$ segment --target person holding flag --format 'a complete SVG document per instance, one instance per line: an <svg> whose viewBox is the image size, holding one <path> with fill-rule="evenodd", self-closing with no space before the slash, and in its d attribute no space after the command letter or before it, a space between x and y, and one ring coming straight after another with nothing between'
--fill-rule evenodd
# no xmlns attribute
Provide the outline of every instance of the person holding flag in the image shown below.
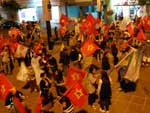
<svg viewBox="0 0 150 113"><path fill-rule="evenodd" d="M10 110L12 110L13 113L31 113L31 111L24 102L23 99L24 101L25 97L22 92L18 91L13 85L7 78L5 74L4 73L0 73L0 100L1 98L4 102L6 107Z"/></svg>
<svg viewBox="0 0 150 113"><path fill-rule="evenodd" d="M28 105L25 105L24 101L25 97L21 91L14 89L16 88L11 88L13 89L10 89L10 91L6 97L5 104L5 105L9 110L10 112L19 113L31 113L31 110L26 106Z"/></svg>
<svg viewBox="0 0 150 113"><path fill-rule="evenodd" d="M59 101L62 106L63 110L63 113L76 113L74 111L74 107L71 102L69 98L67 96L63 96Z"/></svg>
<svg viewBox="0 0 150 113"><path fill-rule="evenodd" d="M42 109L40 109L44 112L42 113L46 113L49 112L51 108L52 108L54 103L53 102L54 98L52 94L52 91L50 90L52 86L52 81L45 75L47 74L43 72L42 74L41 72L40 78L41 76L41 80L39 86L40 84L40 93L41 91L40 95L43 99L42 100Z"/></svg>

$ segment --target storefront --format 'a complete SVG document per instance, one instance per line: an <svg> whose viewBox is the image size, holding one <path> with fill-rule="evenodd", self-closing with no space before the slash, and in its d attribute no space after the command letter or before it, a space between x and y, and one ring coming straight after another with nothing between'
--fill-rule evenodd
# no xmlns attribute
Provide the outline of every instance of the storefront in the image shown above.
<svg viewBox="0 0 150 113"><path fill-rule="evenodd" d="M145 7L143 6L138 5L138 0L112 0L112 5L114 6L113 8L115 16L115 19L120 20L124 18L128 18L132 20L134 19L137 14L138 17L143 16L144 16L146 11L145 12Z"/></svg>
<svg viewBox="0 0 150 113"><path fill-rule="evenodd" d="M139 16L137 17L144 16L145 14L145 7L143 6L139 6L138 4L138 0L112 0L112 5L115 7L113 7L115 18L115 19L120 20L122 20L124 18L128 18L132 20L136 17L134 16Z"/></svg>

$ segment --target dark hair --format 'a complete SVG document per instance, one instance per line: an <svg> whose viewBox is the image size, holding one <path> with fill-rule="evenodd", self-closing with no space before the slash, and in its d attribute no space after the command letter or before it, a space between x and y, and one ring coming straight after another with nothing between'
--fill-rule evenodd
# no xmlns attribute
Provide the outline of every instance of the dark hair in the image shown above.
<svg viewBox="0 0 150 113"><path fill-rule="evenodd" d="M89 72L92 73L94 69L98 70L98 67L96 65L92 64L91 64L89 68Z"/></svg>
<svg viewBox="0 0 150 113"><path fill-rule="evenodd" d="M67 108L71 105L71 101L70 100L67 96L63 96L59 101L61 104L65 102L66 104L66 108Z"/></svg>
<svg viewBox="0 0 150 113"><path fill-rule="evenodd" d="M106 71L102 71L101 75L102 73L102 76L101 77L103 82L110 82L109 77Z"/></svg>

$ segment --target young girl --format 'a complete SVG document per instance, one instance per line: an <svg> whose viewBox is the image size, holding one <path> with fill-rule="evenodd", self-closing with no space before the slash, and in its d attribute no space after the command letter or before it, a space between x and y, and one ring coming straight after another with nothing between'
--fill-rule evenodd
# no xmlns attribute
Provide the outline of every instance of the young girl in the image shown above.
<svg viewBox="0 0 150 113"><path fill-rule="evenodd" d="M104 113L106 109L106 113L109 113L109 106L111 103L111 99L110 101L112 93L111 90L111 86L110 79L106 71L102 71L102 75L100 81L99 79L98 91L100 102L100 111L103 113Z"/></svg>
<svg viewBox="0 0 150 113"><path fill-rule="evenodd" d="M94 103L98 96L96 94L96 82L98 78L97 74L98 76L97 72L96 74L98 67L92 64L89 69L89 72L87 76L87 81L86 86L88 93L88 103L93 109L97 109L96 108L94 105Z"/></svg>

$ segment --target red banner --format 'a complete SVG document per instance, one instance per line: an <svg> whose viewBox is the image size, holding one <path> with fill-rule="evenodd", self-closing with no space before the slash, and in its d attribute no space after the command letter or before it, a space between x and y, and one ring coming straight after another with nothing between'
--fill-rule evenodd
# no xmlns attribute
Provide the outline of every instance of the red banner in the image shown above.
<svg viewBox="0 0 150 113"><path fill-rule="evenodd" d="M143 21L144 25L143 23L145 29L148 30L150 30L150 16L144 16Z"/></svg>
<svg viewBox="0 0 150 113"><path fill-rule="evenodd" d="M66 85L69 86L70 86L76 82L80 81L81 83L84 77L85 77L86 73L84 70L79 69L75 67L69 67L67 74L66 81Z"/></svg>
<svg viewBox="0 0 150 113"><path fill-rule="evenodd" d="M127 26L127 30L131 36L134 35L134 26L132 22L130 22Z"/></svg>
<svg viewBox="0 0 150 113"><path fill-rule="evenodd" d="M37 100L34 113L41 113L42 103L43 97L41 96L39 96Z"/></svg>
<svg viewBox="0 0 150 113"><path fill-rule="evenodd" d="M2 72L0 75L0 97L4 102L7 96L11 90L11 89L15 88L12 84L7 78L6 75L5 76ZM24 107L20 101L19 100L19 99L14 96L13 98L14 102L16 105L17 109L19 112L20 113L27 113Z"/></svg>
<svg viewBox="0 0 150 113"><path fill-rule="evenodd" d="M60 20L60 25L62 26L66 26L68 23L68 17L66 15L62 14L61 13Z"/></svg>
<svg viewBox="0 0 150 113"><path fill-rule="evenodd" d="M96 22L96 20L90 12L87 16L87 20L89 21L94 25Z"/></svg>
<svg viewBox="0 0 150 113"><path fill-rule="evenodd" d="M83 86L80 82L75 82L77 83L73 84L73 86L68 90L67 91L64 95L68 97L74 105L80 107L81 109L86 102L87 100L87 92Z"/></svg>
<svg viewBox="0 0 150 113"><path fill-rule="evenodd" d="M27 113L24 107L21 102L20 102L18 98L14 97L13 100L14 98L14 102L16 105L17 109L19 112L20 113Z"/></svg>
<svg viewBox="0 0 150 113"><path fill-rule="evenodd" d="M140 29L139 33L138 31L137 39L141 41L147 40L146 39L146 37L142 29Z"/></svg>
<svg viewBox="0 0 150 113"><path fill-rule="evenodd" d="M10 89L14 88L14 87L11 82L7 79L6 74L5 76L2 72L0 75L0 97L3 101L4 99L5 101L6 97L10 91Z"/></svg>
<svg viewBox="0 0 150 113"><path fill-rule="evenodd" d="M91 40L86 40L82 46L81 49L82 54L87 55L85 56L90 56L91 55L98 49L100 48Z"/></svg>
<svg viewBox="0 0 150 113"><path fill-rule="evenodd" d="M64 27L60 27L59 32L60 30L60 35L63 36L64 36L66 32L66 28Z"/></svg>

